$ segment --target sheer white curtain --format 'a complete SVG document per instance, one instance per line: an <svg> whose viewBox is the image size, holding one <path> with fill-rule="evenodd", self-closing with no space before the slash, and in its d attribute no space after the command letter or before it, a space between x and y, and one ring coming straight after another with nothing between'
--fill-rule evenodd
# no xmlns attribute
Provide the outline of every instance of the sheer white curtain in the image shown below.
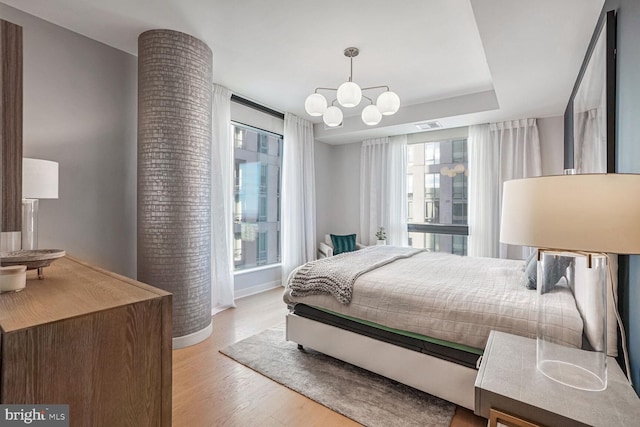
<svg viewBox="0 0 640 427"><path fill-rule="evenodd" d="M468 256L498 257L499 253L500 212L499 194L498 189L501 184L499 180L499 143L492 138L488 124L469 126L468 148L469 152L468 203L468 223L469 227L468 250Z"/></svg>
<svg viewBox="0 0 640 427"><path fill-rule="evenodd" d="M607 169L607 148L606 127L604 110L593 109L574 116L574 167L577 174L586 173L606 173Z"/></svg>
<svg viewBox="0 0 640 427"><path fill-rule="evenodd" d="M232 190L233 160L230 105L231 92L225 87L215 84L213 89L212 128L212 189L211 194L212 210L212 315L229 307L235 307L234 298L234 283L232 259L232 233L233 229L232 216Z"/></svg>
<svg viewBox="0 0 640 427"><path fill-rule="evenodd" d="M405 135L363 141L361 149L360 204L360 239L363 244L368 245L375 244L376 240L375 234L379 227L384 227L387 235L387 244L399 246L408 246L407 219L406 160L406 135Z"/></svg>
<svg viewBox="0 0 640 427"><path fill-rule="evenodd" d="M284 137L283 144L281 205L282 243L281 247L282 269L282 283L285 284L288 277L292 270L298 266L315 259L316 247L315 175L314 160L314 140L312 123L287 112L284 120Z"/></svg>
<svg viewBox="0 0 640 427"><path fill-rule="evenodd" d="M530 248L501 244L499 238L503 183L508 180L538 176L542 174L539 136L536 119L524 119L491 124L471 126L469 130L469 204L468 208L469 230L468 255L479 256L522 259L529 254Z"/></svg>

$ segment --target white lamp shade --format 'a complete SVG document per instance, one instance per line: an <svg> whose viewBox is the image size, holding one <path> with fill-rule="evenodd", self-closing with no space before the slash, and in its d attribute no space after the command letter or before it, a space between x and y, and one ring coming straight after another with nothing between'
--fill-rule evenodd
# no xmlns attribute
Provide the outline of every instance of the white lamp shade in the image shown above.
<svg viewBox="0 0 640 427"><path fill-rule="evenodd" d="M348 108L357 106L360 102L362 98L362 92L360 87L356 83L352 82L345 82L338 87L337 94L337 99L340 104L341 105Z"/></svg>
<svg viewBox="0 0 640 427"><path fill-rule="evenodd" d="M326 111L327 107L327 102L326 98L322 95L317 93L315 93L308 96L305 101L305 109L308 114L312 116L321 116Z"/></svg>
<svg viewBox="0 0 640 427"><path fill-rule="evenodd" d="M504 183L500 240L504 243L550 249L625 254L640 254L640 175L632 174L590 174L588 175L569 175L541 177L508 181Z"/></svg>
<svg viewBox="0 0 640 427"><path fill-rule="evenodd" d="M28 158L23 158L22 171L22 197L32 199L58 199L58 163L52 161Z"/></svg>
<svg viewBox="0 0 640 427"><path fill-rule="evenodd" d="M323 115L323 120L326 125L330 127L334 127L338 126L342 123L343 117L343 113L338 107L334 106L329 106Z"/></svg>
<svg viewBox="0 0 640 427"><path fill-rule="evenodd" d="M361 114L361 117L364 123L371 126L376 125L382 120L382 115L378 109L375 105L369 105L364 108Z"/></svg>
<svg viewBox="0 0 640 427"><path fill-rule="evenodd" d="M386 115L390 115L395 114L398 110L400 106L400 100L399 96L395 93L390 91L386 91L379 95L377 99L376 104L381 114Z"/></svg>

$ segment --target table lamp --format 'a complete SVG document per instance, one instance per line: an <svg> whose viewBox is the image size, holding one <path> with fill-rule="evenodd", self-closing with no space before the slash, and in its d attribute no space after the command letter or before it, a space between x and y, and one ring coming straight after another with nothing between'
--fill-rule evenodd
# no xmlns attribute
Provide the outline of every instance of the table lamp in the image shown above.
<svg viewBox="0 0 640 427"><path fill-rule="evenodd" d="M22 177L22 250L33 250L38 248L38 209L39 199L58 199L58 163L46 160L27 158L23 158Z"/></svg>
<svg viewBox="0 0 640 427"><path fill-rule="evenodd" d="M595 391L605 389L607 382L606 368L607 358L606 331L607 253L624 254L640 254L640 174L586 174L539 177L504 182L500 240L504 243L538 248L537 283L537 366L548 378L576 388ZM550 304L557 304L557 295L562 292L572 292L584 323L584 333L587 343L581 351L555 342L549 331L557 321L544 308ZM575 280L567 280L566 270L568 265L574 265L576 273ZM576 275L580 264L584 265L582 276ZM557 280L564 275L565 280Z"/></svg>

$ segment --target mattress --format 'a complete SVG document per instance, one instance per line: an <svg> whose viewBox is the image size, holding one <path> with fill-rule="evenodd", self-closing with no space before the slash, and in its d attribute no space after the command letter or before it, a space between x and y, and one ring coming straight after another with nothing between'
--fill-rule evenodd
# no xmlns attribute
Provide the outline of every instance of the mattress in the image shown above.
<svg viewBox="0 0 640 427"><path fill-rule="evenodd" d="M343 305L330 295L311 295L294 298L286 288L283 300L290 305L300 303L403 331L419 334L479 349L484 348L491 330L495 330L535 338L537 325L536 292L525 288L524 281L524 261L487 258L463 257L444 253L422 252L410 258L400 259L359 276L354 283L351 302ZM555 321L548 326L547 334L551 334L556 342L575 347L581 347L583 323L571 292L565 287L557 286L552 293L553 302L546 306Z"/></svg>

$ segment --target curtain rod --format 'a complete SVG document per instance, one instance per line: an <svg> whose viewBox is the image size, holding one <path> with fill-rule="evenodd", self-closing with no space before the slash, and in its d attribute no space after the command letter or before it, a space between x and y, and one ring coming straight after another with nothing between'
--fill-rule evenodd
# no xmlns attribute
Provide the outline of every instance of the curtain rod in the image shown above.
<svg viewBox="0 0 640 427"><path fill-rule="evenodd" d="M270 115L280 119L284 119L284 113L279 112L270 108L247 99L234 94L231 95L231 101L235 102L242 105L252 108Z"/></svg>

